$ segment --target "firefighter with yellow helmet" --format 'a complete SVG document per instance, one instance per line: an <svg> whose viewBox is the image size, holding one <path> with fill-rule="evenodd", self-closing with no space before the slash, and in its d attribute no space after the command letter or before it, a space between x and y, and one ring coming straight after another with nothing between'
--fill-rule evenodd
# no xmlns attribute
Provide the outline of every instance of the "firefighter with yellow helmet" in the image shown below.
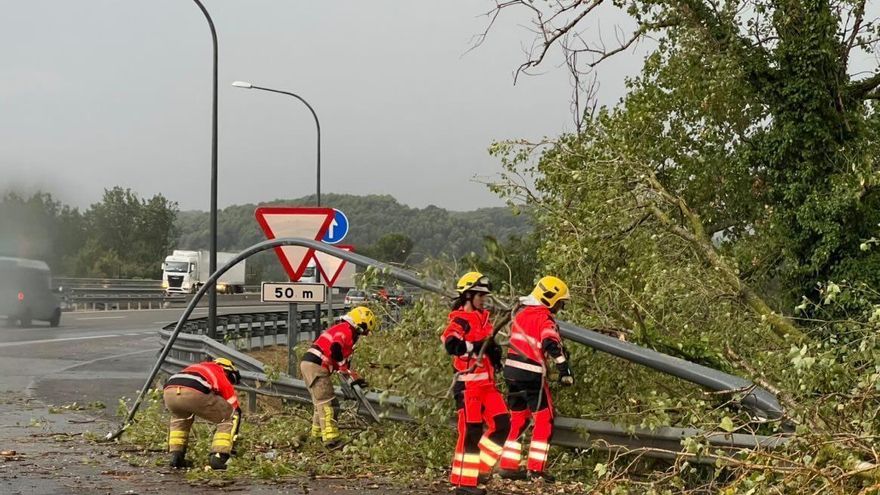
<svg viewBox="0 0 880 495"><path fill-rule="evenodd" d="M520 298L520 304L525 307L513 317L508 353L503 372L508 388L507 403L511 411L511 428L505 444L500 464L500 477L509 479L540 478L552 481L553 477L545 472L553 423L554 410L546 377L548 360L558 369L561 385L573 386L573 377L556 323L555 316L570 299L569 288L561 279L551 276L542 277L530 295ZM522 450L521 437L530 420L534 421L526 466L527 472L521 471Z"/></svg>
<svg viewBox="0 0 880 495"><path fill-rule="evenodd" d="M164 402L171 415L168 444L171 455L170 466L176 469L188 467L189 463L185 460L189 433L196 416L216 424L209 461L211 468L217 470L225 469L241 424L241 410L234 386L240 382L240 373L229 359L219 358L213 360L191 365L169 378L164 387Z"/></svg>
<svg viewBox="0 0 880 495"><path fill-rule="evenodd" d="M452 364L455 372L454 397L456 402L458 436L450 474L450 481L456 488L455 495L485 495L486 490L477 486L479 482L487 479L502 453L503 445L508 436L510 418L503 396L497 389L495 383L495 371L501 369L501 350L492 339L493 329L489 312L486 308L486 300L492 289L489 278L478 272L469 272L460 278L456 286L458 294L448 318L448 324L441 337L445 349L452 358Z"/></svg>
<svg viewBox="0 0 880 495"><path fill-rule="evenodd" d="M340 436L336 416L338 405L330 375L338 372L349 376L352 380L352 384L366 388L367 382L349 366L356 343L359 338L377 329L378 321L372 310L364 306L358 306L342 317L340 322L324 331L314 342L303 358L299 367L312 399L314 408L311 437L322 440L326 446L331 448L339 444Z"/></svg>

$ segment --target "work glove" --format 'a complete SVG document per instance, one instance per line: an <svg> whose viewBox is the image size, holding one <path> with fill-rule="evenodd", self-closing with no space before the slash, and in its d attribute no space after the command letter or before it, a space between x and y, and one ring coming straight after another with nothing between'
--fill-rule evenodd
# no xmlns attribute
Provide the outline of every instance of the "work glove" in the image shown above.
<svg viewBox="0 0 880 495"><path fill-rule="evenodd" d="M567 363L563 363L557 366L557 368L560 376L559 383L564 386L572 386L574 383L574 379L573 374L570 368Z"/></svg>

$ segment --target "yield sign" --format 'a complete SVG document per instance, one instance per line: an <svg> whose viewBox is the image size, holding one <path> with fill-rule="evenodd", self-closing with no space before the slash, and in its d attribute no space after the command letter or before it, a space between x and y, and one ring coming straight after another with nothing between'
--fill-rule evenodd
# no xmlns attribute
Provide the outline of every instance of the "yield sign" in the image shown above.
<svg viewBox="0 0 880 495"><path fill-rule="evenodd" d="M284 237L298 237L316 240L322 239L325 235L334 215L334 210L330 208L269 207L258 207L255 212L255 216L263 231L269 240ZM297 246L280 246L275 248L276 254L292 281L297 281L302 275L314 253L313 249Z"/></svg>
<svg viewBox="0 0 880 495"><path fill-rule="evenodd" d="M314 251L314 255L316 263L322 274L323 278L328 286L334 286L346 262L329 254L319 251ZM354 246L348 245L336 245L337 248L350 252L354 252Z"/></svg>

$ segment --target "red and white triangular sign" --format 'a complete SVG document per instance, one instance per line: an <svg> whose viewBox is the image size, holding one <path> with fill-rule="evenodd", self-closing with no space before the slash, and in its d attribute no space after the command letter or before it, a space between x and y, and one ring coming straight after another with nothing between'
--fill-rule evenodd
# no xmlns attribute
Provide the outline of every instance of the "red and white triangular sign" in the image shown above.
<svg viewBox="0 0 880 495"><path fill-rule="evenodd" d="M334 286L346 263L347 262L330 254L319 251L314 251L314 256L316 263L322 274L323 280L329 286ZM348 245L335 245L334 247L350 252L354 252L354 246Z"/></svg>
<svg viewBox="0 0 880 495"><path fill-rule="evenodd" d="M325 235L334 216L334 210L330 208L272 207L258 207L255 212L255 217L268 239L273 239L287 237L300 237L320 241ZM314 253L313 249L297 246L280 246L275 248L276 254L292 281L297 281L301 277Z"/></svg>

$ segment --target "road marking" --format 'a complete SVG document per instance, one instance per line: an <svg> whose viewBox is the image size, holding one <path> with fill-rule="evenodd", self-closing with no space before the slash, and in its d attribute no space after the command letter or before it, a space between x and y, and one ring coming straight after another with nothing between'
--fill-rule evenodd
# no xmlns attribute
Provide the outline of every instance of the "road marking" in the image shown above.
<svg viewBox="0 0 880 495"><path fill-rule="evenodd" d="M65 315L96 314L105 314L109 312L116 313L134 314L151 312L166 311L175 311L181 314L184 310L185 306L174 308L164 308L121 310L74 311L64 312ZM255 301L255 304L247 305L239 305L229 306L221 305L217 307L219 313L225 311L243 309L259 310L261 308L267 311L279 311L287 309L288 304L265 304ZM195 311L207 311L208 308L203 306L197 306ZM338 301L333 304L341 304Z"/></svg>
<svg viewBox="0 0 880 495"><path fill-rule="evenodd" d="M128 317L126 316L107 316L103 317L91 317L79 318L75 318L77 321L94 320L117 319L123 319Z"/></svg>
<svg viewBox="0 0 880 495"><path fill-rule="evenodd" d="M0 343L0 348L47 343L51 343L82 340L106 338L122 337L124 335L116 334L108 334L106 335L89 336L52 339L46 339L26 341L12 342Z"/></svg>

